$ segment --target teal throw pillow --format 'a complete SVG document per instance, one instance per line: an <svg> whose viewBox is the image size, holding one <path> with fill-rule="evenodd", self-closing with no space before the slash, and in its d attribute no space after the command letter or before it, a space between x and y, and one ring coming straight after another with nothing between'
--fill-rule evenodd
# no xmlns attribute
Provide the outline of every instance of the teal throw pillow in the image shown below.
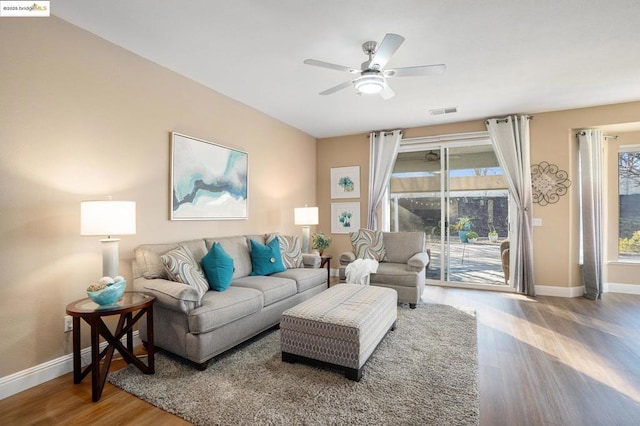
<svg viewBox="0 0 640 426"><path fill-rule="evenodd" d="M277 236L266 245L261 244L253 240L250 240L251 248L252 271L251 275L257 275L262 276L285 271L286 269L283 264L280 249L279 241Z"/></svg>
<svg viewBox="0 0 640 426"><path fill-rule="evenodd" d="M233 278L234 266L233 258L228 255L219 243L214 243L210 250L202 259L202 268L209 284L210 288L216 291L222 292L228 288Z"/></svg>

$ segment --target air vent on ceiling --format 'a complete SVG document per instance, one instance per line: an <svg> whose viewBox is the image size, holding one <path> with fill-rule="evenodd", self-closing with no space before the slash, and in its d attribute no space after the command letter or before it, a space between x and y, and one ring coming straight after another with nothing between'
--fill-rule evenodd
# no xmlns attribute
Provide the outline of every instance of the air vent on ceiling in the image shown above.
<svg viewBox="0 0 640 426"><path fill-rule="evenodd" d="M457 107L446 107L448 108L444 108L434 109L429 111L430 115L440 115L456 113L457 111Z"/></svg>

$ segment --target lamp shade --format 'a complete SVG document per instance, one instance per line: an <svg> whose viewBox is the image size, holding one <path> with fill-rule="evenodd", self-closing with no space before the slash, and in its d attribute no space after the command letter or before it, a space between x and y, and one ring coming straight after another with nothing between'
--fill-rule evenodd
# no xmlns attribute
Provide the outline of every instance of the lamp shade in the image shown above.
<svg viewBox="0 0 640 426"><path fill-rule="evenodd" d="M294 208L294 223L297 225L317 225L319 222L318 207L302 207L300 208Z"/></svg>
<svg viewBox="0 0 640 426"><path fill-rule="evenodd" d="M128 235L136 233L136 207L135 202L129 201L81 201L81 230L80 234L84 236L97 236Z"/></svg>

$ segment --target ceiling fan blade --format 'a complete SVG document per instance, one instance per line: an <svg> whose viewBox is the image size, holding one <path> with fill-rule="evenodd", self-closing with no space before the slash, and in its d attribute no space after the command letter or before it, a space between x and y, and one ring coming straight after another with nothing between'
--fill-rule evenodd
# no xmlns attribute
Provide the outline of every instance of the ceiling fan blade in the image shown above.
<svg viewBox="0 0 640 426"><path fill-rule="evenodd" d="M395 96L395 92L392 90L390 86L386 85L385 84L385 88L380 92L380 96L385 100L387 100L392 98Z"/></svg>
<svg viewBox="0 0 640 426"><path fill-rule="evenodd" d="M353 81L347 81L343 83L339 85L338 85L319 93L321 95L328 95L336 92L352 85Z"/></svg>
<svg viewBox="0 0 640 426"><path fill-rule="evenodd" d="M340 71L345 71L351 73L358 73L361 71L358 69L351 68L344 66L340 65L326 62L312 59L305 59L304 64L315 66L332 69Z"/></svg>
<svg viewBox="0 0 640 426"><path fill-rule="evenodd" d="M409 67L384 70L384 77L398 77L419 76L423 76L430 75L439 74L443 73L446 69L446 64L438 64L434 65L430 65Z"/></svg>
<svg viewBox="0 0 640 426"><path fill-rule="evenodd" d="M396 51L405 40L402 36L395 34L391 33L387 33L375 53L372 59L369 68L375 68L379 70L383 69L388 62Z"/></svg>

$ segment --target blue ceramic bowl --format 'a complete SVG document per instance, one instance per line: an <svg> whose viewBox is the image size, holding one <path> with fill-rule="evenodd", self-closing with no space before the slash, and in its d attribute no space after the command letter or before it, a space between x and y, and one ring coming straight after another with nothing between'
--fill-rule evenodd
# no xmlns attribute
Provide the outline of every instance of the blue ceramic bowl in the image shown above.
<svg viewBox="0 0 640 426"><path fill-rule="evenodd" d="M115 303L120 300L125 291L126 285L126 281L120 281L108 286L103 290L91 292L92 291L87 291L87 294L90 299L99 305L109 305Z"/></svg>

